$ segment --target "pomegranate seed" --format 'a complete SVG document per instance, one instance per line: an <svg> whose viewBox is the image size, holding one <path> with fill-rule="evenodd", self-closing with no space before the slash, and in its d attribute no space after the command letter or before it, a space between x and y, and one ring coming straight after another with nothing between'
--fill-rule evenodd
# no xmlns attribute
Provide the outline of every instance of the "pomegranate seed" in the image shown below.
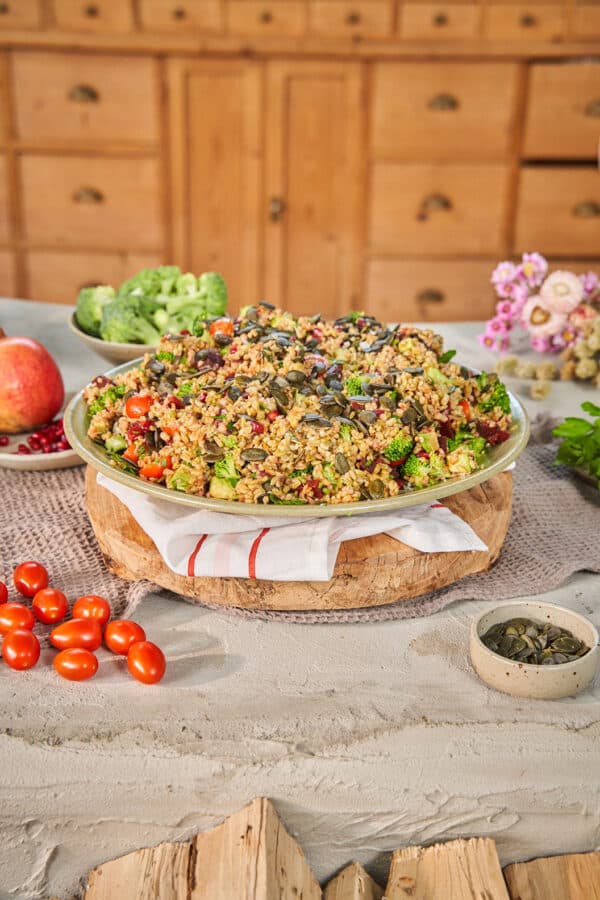
<svg viewBox="0 0 600 900"><path fill-rule="evenodd" d="M186 336L191 334L191 332L187 329L182 329L180 333L181 334Z"/></svg>
<svg viewBox="0 0 600 900"><path fill-rule="evenodd" d="M177 409L184 409L185 405L182 399L178 397L174 396L170 396L167 401L167 406L174 407Z"/></svg>
<svg viewBox="0 0 600 900"><path fill-rule="evenodd" d="M24 444L19 444L16 452L20 455L27 455L31 454L31 451L29 447L28 447Z"/></svg>
<svg viewBox="0 0 600 900"><path fill-rule="evenodd" d="M264 433L265 429L263 424L259 422L255 421L252 421L251 426L252 432L255 434L260 434Z"/></svg>
<svg viewBox="0 0 600 900"><path fill-rule="evenodd" d="M0 446L7 446L9 442L9 440L8 436L4 435L0 435Z"/></svg>
<svg viewBox="0 0 600 900"><path fill-rule="evenodd" d="M268 411L267 417L270 422L273 422L280 414L277 410L273 410L269 412Z"/></svg>

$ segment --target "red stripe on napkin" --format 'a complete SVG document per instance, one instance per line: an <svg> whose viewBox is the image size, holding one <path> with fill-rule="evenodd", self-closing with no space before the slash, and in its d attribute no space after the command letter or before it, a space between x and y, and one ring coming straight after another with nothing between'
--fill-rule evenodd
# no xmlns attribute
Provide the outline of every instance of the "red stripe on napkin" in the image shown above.
<svg viewBox="0 0 600 900"><path fill-rule="evenodd" d="M253 543L249 554L248 563L248 577L256 580L256 559L259 547L263 539L270 530L271 529L267 527L262 529L262 530Z"/></svg>
<svg viewBox="0 0 600 900"><path fill-rule="evenodd" d="M434 509L439 508L443 508L443 504L439 503L434 503L433 505L432 503L430 508Z"/></svg>
<svg viewBox="0 0 600 900"><path fill-rule="evenodd" d="M207 534L204 534L199 540L194 550L190 556L188 562L188 566L187 573L189 577L193 577L195 574L195 562L198 554L203 544L208 536Z"/></svg>

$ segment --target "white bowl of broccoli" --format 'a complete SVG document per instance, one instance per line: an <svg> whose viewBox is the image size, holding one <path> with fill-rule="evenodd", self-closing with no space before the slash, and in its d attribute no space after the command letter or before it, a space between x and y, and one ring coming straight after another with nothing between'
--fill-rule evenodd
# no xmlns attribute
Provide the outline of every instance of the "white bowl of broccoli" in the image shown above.
<svg viewBox="0 0 600 900"><path fill-rule="evenodd" d="M130 361L155 348L162 334L179 333L184 330L193 332L198 321L225 314L227 304L227 289L224 279L218 273L208 272L197 277L191 273L182 273L177 266L164 266L154 269L144 269L116 289L107 285L83 288L79 294L75 311L72 315L69 324L72 331L92 350L107 360L117 363Z"/></svg>

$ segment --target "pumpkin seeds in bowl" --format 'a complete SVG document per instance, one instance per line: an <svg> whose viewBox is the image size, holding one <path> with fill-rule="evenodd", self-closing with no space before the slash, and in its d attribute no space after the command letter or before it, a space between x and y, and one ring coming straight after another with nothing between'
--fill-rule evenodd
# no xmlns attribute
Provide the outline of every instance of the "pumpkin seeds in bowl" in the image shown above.
<svg viewBox="0 0 600 900"><path fill-rule="evenodd" d="M492 625L485 634L481 636L481 641L492 651L508 659L535 665L557 665L571 662L587 654L591 648L572 634L568 629L561 628L548 622L544 623L525 618L515 618Z"/></svg>

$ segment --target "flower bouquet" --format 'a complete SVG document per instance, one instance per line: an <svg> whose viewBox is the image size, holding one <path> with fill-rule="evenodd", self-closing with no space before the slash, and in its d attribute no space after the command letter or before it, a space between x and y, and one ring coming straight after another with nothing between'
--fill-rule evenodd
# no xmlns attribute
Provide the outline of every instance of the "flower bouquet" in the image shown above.
<svg viewBox="0 0 600 900"><path fill-rule="evenodd" d="M497 294L496 315L487 322L485 333L479 336L480 343L487 348L504 353L510 348L511 331L518 324L528 332L532 349L541 352L560 353L563 364L560 373L562 379L594 380L600 386L600 279L596 273L590 272L579 276L567 271L555 271L549 274L547 260L538 253L523 254L520 264L504 260L494 269L491 280Z"/></svg>

